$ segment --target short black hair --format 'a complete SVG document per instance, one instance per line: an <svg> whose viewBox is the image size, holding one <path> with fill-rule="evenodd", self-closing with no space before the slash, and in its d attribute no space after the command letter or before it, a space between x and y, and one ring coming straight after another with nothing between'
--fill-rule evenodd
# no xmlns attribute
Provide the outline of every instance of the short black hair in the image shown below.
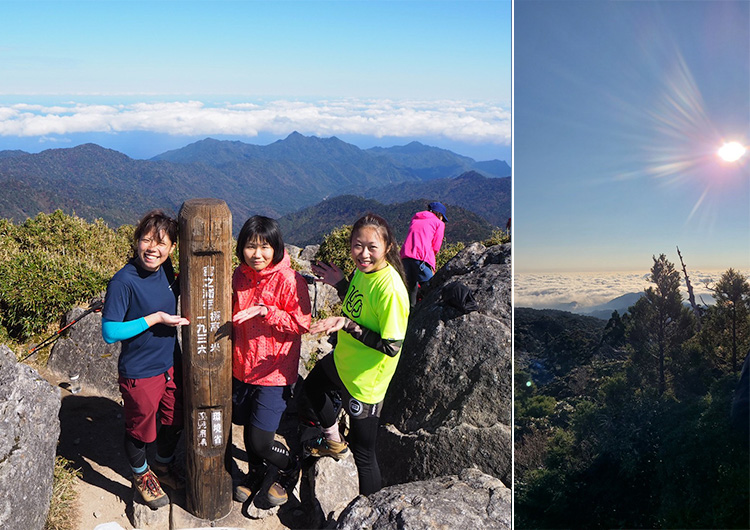
<svg viewBox="0 0 750 530"><path fill-rule="evenodd" d="M259 240L267 242L274 250L273 264L277 264L283 259L285 249L280 228L276 220L263 216L256 215L247 220L240 231L237 241L236 255L241 263L245 263L243 253L245 247L249 241Z"/></svg>
<svg viewBox="0 0 750 530"><path fill-rule="evenodd" d="M149 212L141 219L134 232L133 237L133 256L137 257L137 250L139 240L153 232L161 244L161 238L165 236L169 238L172 244L178 243L178 222L162 211L157 209Z"/></svg>

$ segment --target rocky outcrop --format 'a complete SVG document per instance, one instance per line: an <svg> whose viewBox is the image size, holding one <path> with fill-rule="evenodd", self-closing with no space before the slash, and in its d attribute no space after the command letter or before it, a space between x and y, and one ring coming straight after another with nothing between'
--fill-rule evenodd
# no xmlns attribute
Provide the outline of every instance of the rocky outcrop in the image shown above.
<svg viewBox="0 0 750 530"><path fill-rule="evenodd" d="M57 374L62 381L68 381L71 374L78 374L81 385L88 390L119 402L120 398L117 363L120 351L120 343L106 344L102 338L101 312L95 312L87 315L68 329L56 342L49 356L47 368ZM66 313L63 326L84 314L85 308L77 307Z"/></svg>
<svg viewBox="0 0 750 530"><path fill-rule="evenodd" d="M337 292L333 287L318 281L313 282L311 264L320 245L312 245L302 248L291 245L284 245L292 260L293 264L299 268L301 274L308 279L308 290L314 318L333 314L340 303ZM307 376L311 368L320 357L332 351L333 347L329 341L330 337L325 335L312 335L308 334L303 336L302 341L299 369L299 373L303 378Z"/></svg>
<svg viewBox="0 0 750 530"><path fill-rule="evenodd" d="M337 461L332 458L324 458L316 459L306 473L309 482L310 494L315 516L314 521L317 528L329 528L337 519L343 511L357 496L359 490L357 470L351 450L345 459Z"/></svg>
<svg viewBox="0 0 750 530"><path fill-rule="evenodd" d="M359 496L341 515L336 528L343 530L355 530L366 528L373 530L398 528L421 529L511 529L511 491L500 481L475 469L466 469L457 476L453 475L434 479L389 487L369 496Z"/></svg>
<svg viewBox="0 0 750 530"><path fill-rule="evenodd" d="M59 389L53 387L32 368L16 361L15 354L4 345L0 345L0 528L42 529L45 523L51 500L56 446L60 432L58 414L60 407Z"/></svg>
<svg viewBox="0 0 750 530"><path fill-rule="evenodd" d="M459 473L462 469L475 466L511 486L511 433L512 373L511 330L511 244L489 247L475 243L459 253L435 275L430 287L411 315L399 365L385 400L379 437L378 457L385 483L390 484L421 480ZM479 310L465 314L442 299L442 287L457 280L472 290Z"/></svg>

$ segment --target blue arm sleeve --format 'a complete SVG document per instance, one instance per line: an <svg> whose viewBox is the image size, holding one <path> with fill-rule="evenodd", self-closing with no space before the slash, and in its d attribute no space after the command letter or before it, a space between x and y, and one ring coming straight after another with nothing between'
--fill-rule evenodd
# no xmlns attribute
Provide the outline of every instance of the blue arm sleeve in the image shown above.
<svg viewBox="0 0 750 530"><path fill-rule="evenodd" d="M146 330L149 326L144 318L123 322L111 321L102 317L102 336L105 341L110 344L134 337Z"/></svg>

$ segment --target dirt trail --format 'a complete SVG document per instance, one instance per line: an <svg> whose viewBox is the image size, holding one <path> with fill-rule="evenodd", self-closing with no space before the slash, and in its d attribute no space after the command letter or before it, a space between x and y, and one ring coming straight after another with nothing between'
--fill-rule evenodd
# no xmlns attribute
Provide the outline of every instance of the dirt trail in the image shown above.
<svg viewBox="0 0 750 530"><path fill-rule="evenodd" d="M61 408L59 416L61 425L58 454L71 461L73 466L81 470L81 476L77 481L77 500L76 530L90 530L107 523L116 523L125 530L133 530L132 509L133 492L130 479L131 473L123 450L124 423L122 408L120 404L108 398L89 393L84 385L81 393L71 394L67 389L67 382L58 380L54 375L40 370L41 375L53 385L61 387ZM215 527L234 528L247 528L263 530L279 530L287 528L305 528L308 515L303 512L299 501L295 498L281 508L278 514L261 520L248 519L242 515L242 504L232 501L232 514L215 523ZM240 427L233 429L233 455L240 469L246 469ZM171 495L173 502L184 509L184 494Z"/></svg>

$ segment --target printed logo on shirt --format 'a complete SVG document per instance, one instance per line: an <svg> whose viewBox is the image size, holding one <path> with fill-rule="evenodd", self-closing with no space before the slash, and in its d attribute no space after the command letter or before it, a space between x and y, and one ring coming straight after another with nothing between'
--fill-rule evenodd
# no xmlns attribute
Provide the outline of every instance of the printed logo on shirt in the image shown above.
<svg viewBox="0 0 750 530"><path fill-rule="evenodd" d="M344 310L353 318L357 318L361 316L363 303L363 294L357 290L354 286L350 291L344 303Z"/></svg>

